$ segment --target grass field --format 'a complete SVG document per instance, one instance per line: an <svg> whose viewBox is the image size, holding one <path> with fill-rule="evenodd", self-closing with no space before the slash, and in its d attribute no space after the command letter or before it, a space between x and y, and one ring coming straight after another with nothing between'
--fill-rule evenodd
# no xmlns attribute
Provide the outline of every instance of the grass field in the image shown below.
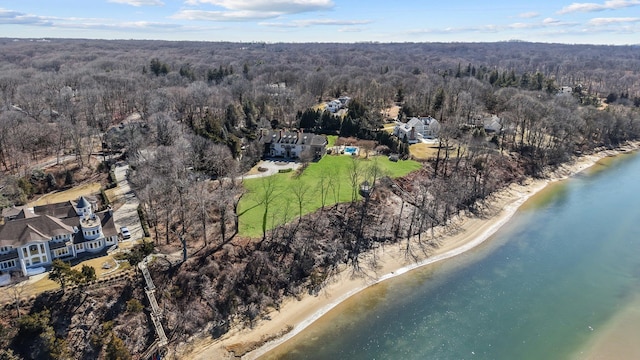
<svg viewBox="0 0 640 360"><path fill-rule="evenodd" d="M349 156L326 156L317 163L311 163L297 179L294 172L274 175L266 178L250 179L244 181L244 185L248 192L243 198L239 205L240 223L240 234L244 236L257 237L262 235L262 226L264 211L263 201L267 192L272 191L272 199L267 216L267 229L290 221L299 216L299 202L295 192L304 195L298 196L303 199L302 215L318 210L322 205L321 184L325 183L325 206L329 206L339 202L348 202L352 200L352 189L350 175L354 159L359 169L358 187L363 180L372 179L371 170L376 164L382 175L387 175L391 177L400 177L420 168L421 164L415 161L407 161L391 162L385 157L373 157L367 160L363 159L356 160Z"/></svg>
<svg viewBox="0 0 640 360"><path fill-rule="evenodd" d="M83 265L91 266L95 269L97 278L99 278L106 274L116 273L124 270L123 266L117 269L115 268L117 264L111 255L108 255L85 261L73 267L73 269L80 271ZM21 298L29 298L46 291L56 290L60 288L59 283L53 281L48 278L48 272L41 275L37 275L40 279L30 283L24 282L23 288L20 294ZM112 267L109 269L104 269L103 265L108 262ZM0 299L6 299L6 297L0 297Z"/></svg>
<svg viewBox="0 0 640 360"><path fill-rule="evenodd" d="M336 140L337 142L338 136L336 135L327 135L327 142L328 140L327 148L329 148L335 146Z"/></svg>
<svg viewBox="0 0 640 360"><path fill-rule="evenodd" d="M422 160L426 160L430 158L434 158L436 156L438 148L438 144L417 143L417 144L410 145L410 153L415 159Z"/></svg>
<svg viewBox="0 0 640 360"><path fill-rule="evenodd" d="M91 183L75 187L68 190L49 194L43 196L37 200L28 204L30 207L58 203L73 200L77 200L80 196L91 195L99 192L101 187L100 183Z"/></svg>
<svg viewBox="0 0 640 360"><path fill-rule="evenodd" d="M389 133L393 133L393 131L396 125L395 123L387 123L383 125L383 130L387 131Z"/></svg>

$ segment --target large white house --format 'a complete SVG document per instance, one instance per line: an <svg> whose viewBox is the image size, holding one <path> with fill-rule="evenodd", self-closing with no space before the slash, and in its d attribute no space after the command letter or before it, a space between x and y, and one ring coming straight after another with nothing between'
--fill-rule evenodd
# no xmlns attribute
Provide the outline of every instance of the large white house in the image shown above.
<svg viewBox="0 0 640 360"><path fill-rule="evenodd" d="M393 134L401 140L411 144L420 142L423 139L432 139L437 137L440 127L440 123L435 118L428 116L430 117L413 117L406 123L398 122L393 131Z"/></svg>
<svg viewBox="0 0 640 360"><path fill-rule="evenodd" d="M327 140L325 136L307 133L300 131L270 130L261 130L259 141L265 146L265 155L271 157L279 157L292 159L296 159L302 157L306 154L313 159L320 159L326 152Z"/></svg>
<svg viewBox="0 0 640 360"><path fill-rule="evenodd" d="M21 270L26 277L31 269L49 266L54 259L70 260L80 257L86 253L97 253L118 243L118 234L113 217L113 213L110 209L102 212L94 212L95 206L84 197L80 197L76 202L68 202L28 208L15 208L5 211L5 224L0 226L0 271L8 272Z"/></svg>
<svg viewBox="0 0 640 360"><path fill-rule="evenodd" d="M341 109L346 108L348 107L349 103L351 100L351 98L347 96L343 96L341 97L333 100L326 103L326 110L327 110L332 113L335 113Z"/></svg>

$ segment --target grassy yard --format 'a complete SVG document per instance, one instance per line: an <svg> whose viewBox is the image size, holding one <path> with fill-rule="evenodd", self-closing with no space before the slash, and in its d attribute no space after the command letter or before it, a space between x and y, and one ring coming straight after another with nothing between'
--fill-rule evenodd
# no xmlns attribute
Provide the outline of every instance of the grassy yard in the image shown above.
<svg viewBox="0 0 640 360"><path fill-rule="evenodd" d="M410 145L410 154L416 159L422 160L426 160L430 158L434 158L436 156L438 148L438 144L417 143Z"/></svg>
<svg viewBox="0 0 640 360"><path fill-rule="evenodd" d="M328 140L327 148L329 148L335 146L336 140L337 142L338 136L336 135L327 135L327 142Z"/></svg>
<svg viewBox="0 0 640 360"><path fill-rule="evenodd" d="M388 132L389 133L393 133L393 131L396 125L395 123L387 123L383 125L383 130Z"/></svg>
<svg viewBox="0 0 640 360"><path fill-rule="evenodd" d="M38 280L34 280L30 283L25 282L20 285L20 297L27 298L38 295L42 292L56 290L60 288L59 283L53 281L48 278L48 272L41 275L37 275ZM124 265L129 263L123 263L120 268L116 269L117 264L111 255L107 255L101 257L89 260L81 263L73 267L73 269L80 271L83 265L87 265L93 267L96 272L96 277L99 279L106 274L116 273L124 270ZM13 295L8 293L0 295L0 301L10 301L9 295ZM105 263L109 263L111 269L104 269L103 266Z"/></svg>
<svg viewBox="0 0 640 360"><path fill-rule="evenodd" d="M43 196L37 200L29 204L30 207L58 203L73 200L77 200L80 196L91 195L99 192L101 187L100 183L90 183L75 187L64 191L47 194Z"/></svg>
<svg viewBox="0 0 640 360"><path fill-rule="evenodd" d="M243 198L239 206L240 222L240 234L244 236L258 237L262 235L262 228L265 194L272 192L272 199L267 216L267 229L290 221L298 217L300 212L298 198L302 198L302 215L312 212L322 207L322 193L321 188L324 183L325 192L325 206L329 206L339 202L348 202L352 200L352 189L350 174L355 161L359 170L357 185L367 179L372 180L371 170L376 164L381 174L393 177L400 177L420 168L421 164L414 161L406 161L392 162L381 156L368 159L353 159L349 156L326 156L317 163L311 163L299 178L295 176L295 172L274 175L266 178L250 179L244 181L244 185L248 192Z"/></svg>

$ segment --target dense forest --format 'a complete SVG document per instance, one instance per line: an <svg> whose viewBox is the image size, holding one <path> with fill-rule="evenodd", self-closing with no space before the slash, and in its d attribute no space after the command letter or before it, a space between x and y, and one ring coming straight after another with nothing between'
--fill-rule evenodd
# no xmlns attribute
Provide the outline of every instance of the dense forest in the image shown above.
<svg viewBox="0 0 640 360"><path fill-rule="evenodd" d="M185 249L185 261L157 261L150 264L171 347L202 331L219 337L236 324L253 325L268 308L277 308L284 297L317 293L341 265L364 274L376 264L362 264L363 253L385 244L406 241L407 255L437 246L428 235L431 228L446 225L460 211L483 213L483 198L513 182L545 175L545 171L577 156L640 139L640 54L637 47L547 44L516 42L490 43L292 44L76 40L0 40L0 207L24 204L35 195L73 184L73 174L46 174L33 166L45 159L73 159L73 172L105 173L117 159L130 163L130 181L141 203L141 213L150 238L159 253ZM240 237L238 203L247 193L238 177L263 157L264 146L257 140L260 129L296 129L372 141L379 152L408 154L408 147L382 130L383 123L430 115L441 123L438 152L411 175L396 180L352 166L352 179L368 179L377 187L371 197L328 206L289 222L275 224L259 240ZM19 319L13 307L7 307L0 323L0 359L126 358L142 352L153 341L152 326L137 305L145 302L140 278L126 278L110 289L70 290L63 294L44 294L23 308ZM342 118L317 110L317 103L348 95L353 101ZM493 114L501 118L501 132L487 133L480 120ZM399 106L398 118L389 119L387 109ZM329 175L318 192L330 192L331 180ZM84 323L79 311L90 314L91 323ZM38 341L27 345L23 336L37 337Z"/></svg>

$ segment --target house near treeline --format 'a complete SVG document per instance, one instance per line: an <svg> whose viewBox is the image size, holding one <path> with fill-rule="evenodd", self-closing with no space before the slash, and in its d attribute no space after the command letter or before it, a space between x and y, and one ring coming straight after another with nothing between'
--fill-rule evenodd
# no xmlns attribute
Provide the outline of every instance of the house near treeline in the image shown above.
<svg viewBox="0 0 640 360"><path fill-rule="evenodd" d="M333 100L326 103L326 108L329 112L334 113L341 109L347 108L351 99L351 98L347 96L343 96L341 97Z"/></svg>
<svg viewBox="0 0 640 360"><path fill-rule="evenodd" d="M3 212L4 224L0 226L0 271L6 273L14 271L22 271L24 276L30 275L30 270L49 266L56 258L66 261L101 252L118 243L118 234L111 209L96 213L96 202L91 202L85 197L81 197L76 201L72 201L33 207L10 208Z"/></svg>
<svg viewBox="0 0 640 360"><path fill-rule="evenodd" d="M501 132L503 128L502 119L500 118L496 115L491 115L493 116L487 117L482 119L482 125L486 133L499 133Z"/></svg>
<svg viewBox="0 0 640 360"><path fill-rule="evenodd" d="M440 129L440 123L434 118L429 116L427 117L413 117L406 123L398 122L393 131L393 135L397 137L402 141L412 144L420 142L424 139L432 139L436 138Z"/></svg>
<svg viewBox="0 0 640 360"><path fill-rule="evenodd" d="M501 133L505 130L504 125L503 119L494 114L483 117L479 117L472 119L470 119L467 125L471 127L480 128L484 129L487 134Z"/></svg>
<svg viewBox="0 0 640 360"><path fill-rule="evenodd" d="M290 159L307 158L315 160L320 159L326 152L326 146L328 142L325 136L308 133L305 133L301 130L294 131L276 130L261 129L259 140L264 146L264 155L270 157L277 157Z"/></svg>

